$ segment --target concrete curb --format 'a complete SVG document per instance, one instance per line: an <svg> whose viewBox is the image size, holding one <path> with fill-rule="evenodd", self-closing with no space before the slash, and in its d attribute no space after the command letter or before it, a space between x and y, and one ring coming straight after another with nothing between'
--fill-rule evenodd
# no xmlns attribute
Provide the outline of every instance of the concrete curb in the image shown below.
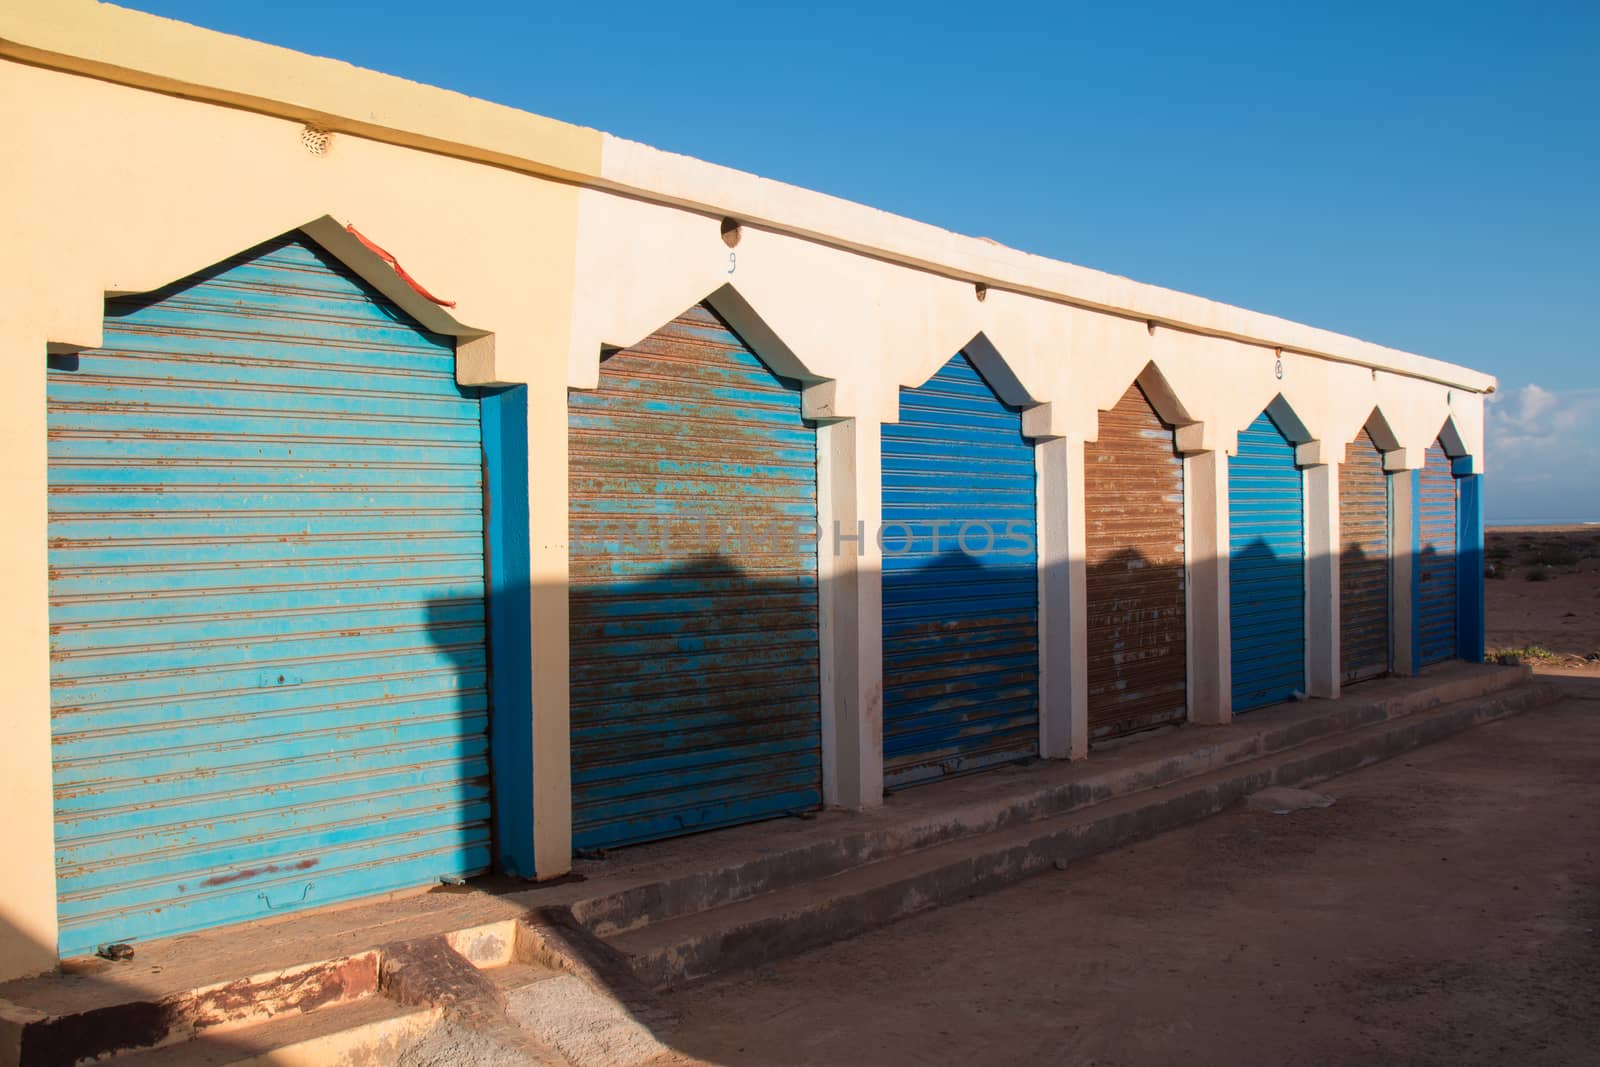
<svg viewBox="0 0 1600 1067"><path fill-rule="evenodd" d="M67 999L54 1011L49 996L0 1003L0 1066L68 1063L155 1049L181 1063L186 1042L248 1031L267 1039L266 1022L305 1058L346 1039L345 1029L414 1036L425 1024L480 1028L500 1055L526 1048L523 1062L549 1062L538 1030L518 1029L507 1014L543 1018L587 988L585 1013L609 1003L603 1046L645 1050L640 1034L672 1024L653 989L800 952L1203 817L1266 785L1306 785L1409 750L1474 724L1521 710L1555 695L1552 682L1529 683L1527 669L1475 667L1398 684L1377 699L1318 702L1267 709L1224 729L1195 728L1102 753L1089 763L1047 764L968 780L951 791L917 791L868 816L836 813L778 834L734 831L711 848L665 849L557 888L551 904L526 910L486 909L477 923L402 940L343 941L341 955L180 991L130 991L119 1004ZM295 1021L331 1007L325 1022ZM394 1019L377 1006L393 999ZM190 971L201 981L216 969Z"/></svg>
<svg viewBox="0 0 1600 1067"><path fill-rule="evenodd" d="M789 886L844 872L892 856L1077 810L1358 729L1422 713L1442 705L1513 689L1532 678L1527 667L1481 669L1377 700L1322 702L1272 709L1211 732L1207 741L1151 763L1140 746L1126 746L1103 766L1094 761L1061 767L1061 780L1041 787L1021 784L1011 795L943 808L908 824L872 825L795 846L767 850L739 861L573 901L572 912L585 927L604 937L763 895ZM1189 740L1204 727L1183 732ZM1251 719L1268 723L1254 728Z"/></svg>
<svg viewBox="0 0 1600 1067"><path fill-rule="evenodd" d="M1396 719L1386 718L1348 734L1321 738L1280 752L1100 803L1087 810L1049 816L1034 822L948 842L800 886L611 937L612 943L628 954L634 972L646 986L660 989L759 964L863 933L919 912L1007 886L1031 875L1141 840L1221 811L1267 786L1307 786L1402 754L1482 723L1509 716L1555 699L1554 687L1537 684Z"/></svg>
<svg viewBox="0 0 1600 1067"><path fill-rule="evenodd" d="M0 1063L25 1067L67 1065L135 1050L157 1048L189 1040L200 1034L248 1026L288 1013L305 1013L370 996L378 991L379 952L371 951L154 998L134 998L115 1005L57 1015L6 1005L0 1007L0 1029L5 1032L8 1048L0 1050Z"/></svg>

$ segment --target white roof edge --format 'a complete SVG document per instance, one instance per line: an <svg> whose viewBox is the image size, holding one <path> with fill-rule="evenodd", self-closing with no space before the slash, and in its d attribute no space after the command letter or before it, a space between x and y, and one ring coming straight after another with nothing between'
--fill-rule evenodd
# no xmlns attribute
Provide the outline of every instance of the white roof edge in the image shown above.
<svg viewBox="0 0 1600 1067"><path fill-rule="evenodd" d="M311 115L351 134L722 216L892 262L1005 290L1197 333L1349 363L1481 393L1494 392L1496 379L1481 372L1291 321L997 245L825 194L430 86L92 0L15 0L0 10L0 52L4 57L174 95L305 121Z"/></svg>
<svg viewBox="0 0 1600 1067"><path fill-rule="evenodd" d="M859 253L1011 291L1197 333L1306 354L1424 379L1482 394L1496 390L1496 378L1468 368L1288 320L1007 247L983 238L962 235L865 205L603 133L601 180L582 183L704 213L733 217L743 223L784 232Z"/></svg>

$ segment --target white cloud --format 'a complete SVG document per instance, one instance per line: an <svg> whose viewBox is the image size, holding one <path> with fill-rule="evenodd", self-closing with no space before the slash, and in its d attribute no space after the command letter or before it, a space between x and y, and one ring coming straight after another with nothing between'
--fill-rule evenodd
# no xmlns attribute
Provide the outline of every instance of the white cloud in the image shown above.
<svg viewBox="0 0 1600 1067"><path fill-rule="evenodd" d="M1531 383L1516 389L1491 395L1486 412L1486 432L1489 454L1498 465L1512 459L1524 462L1545 459L1555 462L1569 462L1594 457L1600 450L1600 389L1553 391Z"/></svg>

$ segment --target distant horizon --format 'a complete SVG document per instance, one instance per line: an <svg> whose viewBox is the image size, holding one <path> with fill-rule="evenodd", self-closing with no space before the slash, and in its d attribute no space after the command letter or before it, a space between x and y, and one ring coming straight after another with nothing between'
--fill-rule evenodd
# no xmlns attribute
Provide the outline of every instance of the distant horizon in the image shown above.
<svg viewBox="0 0 1600 1067"><path fill-rule="evenodd" d="M1595 526L1600 527L1600 519L1557 519L1512 517L1514 518L1489 518L1485 520L1485 528L1531 526Z"/></svg>

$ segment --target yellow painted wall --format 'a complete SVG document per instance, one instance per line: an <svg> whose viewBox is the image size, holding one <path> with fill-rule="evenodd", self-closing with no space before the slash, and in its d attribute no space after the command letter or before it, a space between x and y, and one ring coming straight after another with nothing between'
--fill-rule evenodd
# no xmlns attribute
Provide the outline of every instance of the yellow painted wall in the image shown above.
<svg viewBox="0 0 1600 1067"><path fill-rule="evenodd" d="M493 336L467 350L491 355L463 362L472 382L528 382L545 421L564 416L565 380L578 195L574 186L499 167L338 133L320 157L303 147L300 122L197 102L14 62L0 61L0 137L10 148L0 160L0 225L6 254L0 258L0 338L13 366L0 400L0 454L8 506L0 565L0 643L9 687L0 763L6 863L0 866L0 979L49 966L54 960L54 890L49 737L46 460L44 362L47 345L98 346L105 293L150 290L324 215L351 224L392 253L428 290L458 303L451 313L459 322ZM564 631L556 663L546 653L536 696L553 721L565 722ZM565 586L564 536L535 542L534 578L543 588ZM563 804L549 795L540 814L548 837L565 839ZM548 790L562 778L554 772L541 785Z"/></svg>

